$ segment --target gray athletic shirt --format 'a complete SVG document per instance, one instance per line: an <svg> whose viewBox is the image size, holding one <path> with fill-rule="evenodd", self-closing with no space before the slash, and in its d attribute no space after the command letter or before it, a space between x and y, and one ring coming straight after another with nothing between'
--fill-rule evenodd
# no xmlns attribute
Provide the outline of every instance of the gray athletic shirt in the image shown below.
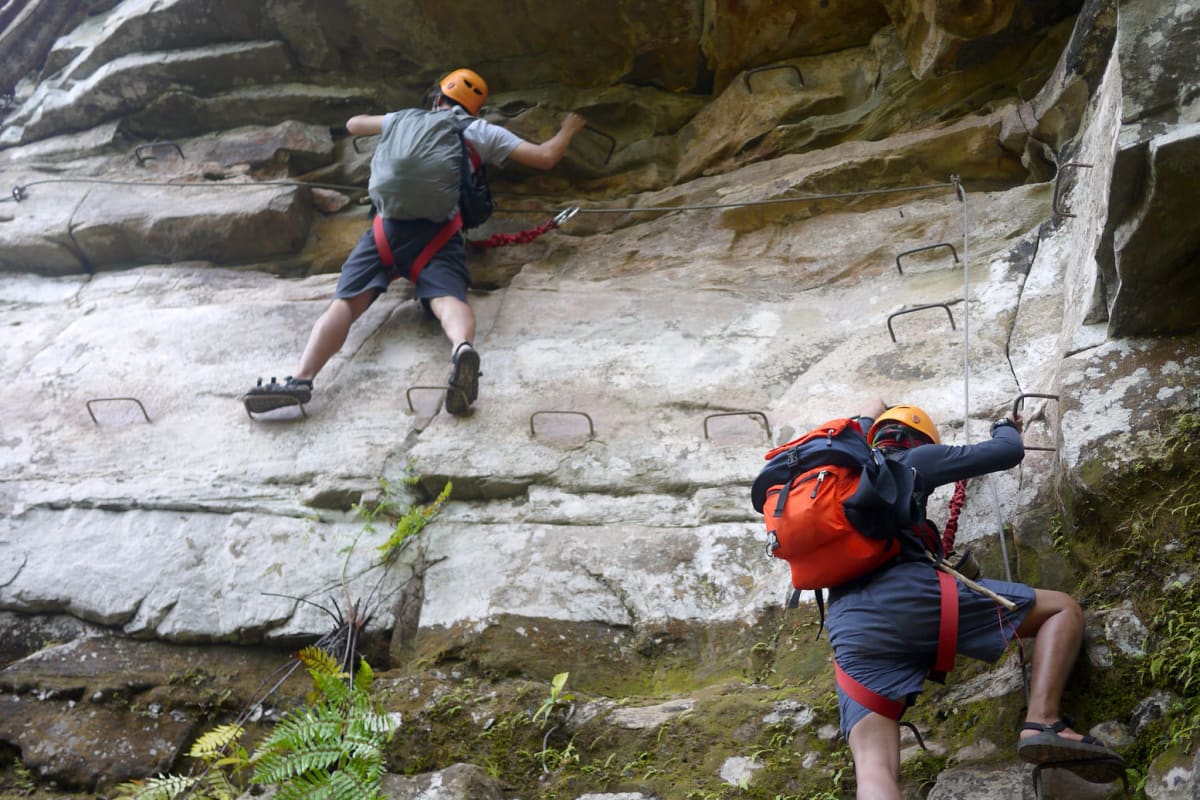
<svg viewBox="0 0 1200 800"><path fill-rule="evenodd" d="M482 119L476 119L464 130L464 137L475 149L484 163L497 166L502 165L510 155L524 140L506 129ZM461 118L471 118L466 111L456 107L453 112Z"/></svg>

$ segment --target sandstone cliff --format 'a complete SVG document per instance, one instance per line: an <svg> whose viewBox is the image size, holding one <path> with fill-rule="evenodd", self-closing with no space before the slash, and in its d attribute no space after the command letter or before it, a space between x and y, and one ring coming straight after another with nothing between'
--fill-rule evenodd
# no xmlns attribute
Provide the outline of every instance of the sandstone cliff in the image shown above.
<svg viewBox="0 0 1200 800"><path fill-rule="evenodd" d="M1200 291L1197 287L1200 5L1192 0L950 3L912 0L496 3L7 0L0 7L0 325L6 331L0 397L0 609L4 634L0 742L5 792L41 797L94 797L128 778L187 768L186 745L213 723L251 707L263 723L304 697L298 678L263 696L290 648L327 633L339 617L359 619L385 707L403 718L388 756L392 797L852 797L853 775L837 724L829 650L809 608L784 613L787 567L769 558L747 492L767 448L876 396L927 407L951 444L980 440L996 415L1020 403L1032 449L1017 470L970 482L958 540L978 553L988 574L1073 591L1089 609L1089 640L1067 701L1073 714L1128 755L1137 791L1154 798L1195 796L1197 704L1186 639L1194 629ZM469 239L529 229L574 206L580 212L532 243L471 252L484 378L474 415L453 419L439 410L448 348L399 284L372 307L319 379L313 403L250 420L237 400L257 377L288 374L368 218L361 202L373 141L346 136L346 117L416 104L442 71L461 64L478 69L493 86L485 116L539 142L573 109L590 120L560 167L544 175L509 167L491 175L502 212ZM1033 797L1031 776L1012 751L1024 699L1016 656L990 671L967 664L912 711L930 749L904 748L909 797ZM451 483L450 500L392 563L379 557L395 506L427 503ZM529 722L556 673L569 672L576 712L552 730ZM1115 792L1057 771L1044 777L1046 797L1098 797ZM930 503L939 524L947 517L948 491Z"/></svg>

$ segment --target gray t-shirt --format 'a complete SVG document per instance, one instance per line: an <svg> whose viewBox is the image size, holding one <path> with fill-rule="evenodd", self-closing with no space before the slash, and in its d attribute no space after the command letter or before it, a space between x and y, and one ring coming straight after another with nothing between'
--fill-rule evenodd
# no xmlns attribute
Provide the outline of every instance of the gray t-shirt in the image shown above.
<svg viewBox="0 0 1200 800"><path fill-rule="evenodd" d="M482 119L476 119L464 130L464 137L475 149L485 164L499 166L505 163L510 155L524 140L506 129ZM455 114L461 118L470 118L469 114L460 108L455 108Z"/></svg>

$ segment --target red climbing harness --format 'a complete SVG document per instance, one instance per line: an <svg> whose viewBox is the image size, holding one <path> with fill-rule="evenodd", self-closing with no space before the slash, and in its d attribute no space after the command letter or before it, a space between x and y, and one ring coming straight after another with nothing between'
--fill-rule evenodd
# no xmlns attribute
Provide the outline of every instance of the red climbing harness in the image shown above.
<svg viewBox="0 0 1200 800"><path fill-rule="evenodd" d="M944 683L946 675L953 669L955 663L959 623L959 606L956 580L947 572L937 571L941 600L938 645L934 663L928 675L929 679ZM857 681L844 671L835 659L835 678L842 691L861 705L874 712L898 721L907 706L906 702L891 699L877 693Z"/></svg>
<svg viewBox="0 0 1200 800"><path fill-rule="evenodd" d="M469 241L472 246L483 248L493 248L531 242L549 231L559 227L578 212L578 207L571 207L539 226L519 233L497 233L485 240ZM462 215L458 214L440 230L437 234L420 252L413 261L408 277L411 282L415 284L423 268L446 242L463 227ZM374 219L372 228L375 242L382 262L386 267L391 268L395 266L394 256L387 241L383 218L377 214Z"/></svg>
<svg viewBox="0 0 1200 800"><path fill-rule="evenodd" d="M415 284L423 268L436 253L462 228L463 222L461 214L456 214L454 218L444 225L430 242L423 248L413 260L408 277L411 282ZM386 267L391 268L395 266L395 260L390 245L387 240L382 216L377 214L374 219L373 226L373 232L375 243L379 253L380 259Z"/></svg>

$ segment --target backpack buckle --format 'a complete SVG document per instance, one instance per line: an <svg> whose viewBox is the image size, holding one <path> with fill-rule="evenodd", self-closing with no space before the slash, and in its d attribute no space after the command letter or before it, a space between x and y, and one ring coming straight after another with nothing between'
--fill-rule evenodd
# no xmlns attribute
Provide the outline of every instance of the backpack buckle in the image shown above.
<svg viewBox="0 0 1200 800"><path fill-rule="evenodd" d="M770 530L768 533L768 541L766 545L766 555L769 557L774 557L774 552L780 548L780 543L774 530Z"/></svg>

